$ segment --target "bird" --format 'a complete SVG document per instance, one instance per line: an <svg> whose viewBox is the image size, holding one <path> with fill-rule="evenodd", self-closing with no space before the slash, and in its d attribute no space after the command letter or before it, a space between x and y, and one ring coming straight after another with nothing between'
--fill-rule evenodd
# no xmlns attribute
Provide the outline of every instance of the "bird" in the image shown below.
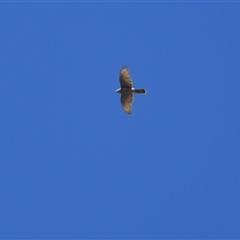
<svg viewBox="0 0 240 240"><path fill-rule="evenodd" d="M132 112L133 94L133 93L146 94L146 90L142 88L133 88L133 84L132 80L130 76L129 70L127 66L123 66L120 70L120 74L119 78L120 84L121 87L116 90L116 93L120 93L121 94L121 98L120 99L123 110L128 114L131 114Z"/></svg>

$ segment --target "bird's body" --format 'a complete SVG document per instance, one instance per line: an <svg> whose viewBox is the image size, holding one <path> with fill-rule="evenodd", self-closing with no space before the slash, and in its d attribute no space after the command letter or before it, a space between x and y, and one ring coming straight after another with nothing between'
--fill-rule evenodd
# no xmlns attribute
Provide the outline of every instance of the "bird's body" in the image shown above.
<svg viewBox="0 0 240 240"><path fill-rule="evenodd" d="M132 80L130 76L128 68L125 65L120 71L120 75L119 79L121 87L115 91L118 93L121 93L121 101L122 107L125 112L129 114L131 114L132 105L133 99L133 93L138 93L145 94L146 92L146 90L145 89L133 88L132 85Z"/></svg>
<svg viewBox="0 0 240 240"><path fill-rule="evenodd" d="M118 93L140 93L145 94L146 92L146 90L144 89L130 88L120 88L115 91Z"/></svg>

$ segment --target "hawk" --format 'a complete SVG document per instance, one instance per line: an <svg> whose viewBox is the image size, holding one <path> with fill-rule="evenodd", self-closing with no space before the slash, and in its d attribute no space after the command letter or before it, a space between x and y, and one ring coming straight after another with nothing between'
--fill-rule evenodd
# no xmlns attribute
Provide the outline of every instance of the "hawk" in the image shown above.
<svg viewBox="0 0 240 240"><path fill-rule="evenodd" d="M117 93L121 93L121 104L123 109L126 113L131 114L132 105L133 99L133 93L137 93L144 94L146 93L146 90L144 89L133 88L132 85L133 85L132 80L129 73L128 67L124 66L123 66L120 71L120 74L119 79L121 88L117 89L116 91Z"/></svg>

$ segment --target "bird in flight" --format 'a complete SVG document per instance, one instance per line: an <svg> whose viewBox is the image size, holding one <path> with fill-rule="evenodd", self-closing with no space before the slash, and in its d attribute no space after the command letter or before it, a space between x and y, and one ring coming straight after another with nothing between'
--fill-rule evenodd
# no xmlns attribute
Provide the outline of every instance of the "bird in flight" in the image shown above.
<svg viewBox="0 0 240 240"><path fill-rule="evenodd" d="M119 82L120 80L120 85L121 87L116 90L117 93L121 93L121 104L123 109L126 113L131 114L132 110L133 97L133 93L138 93L143 94L147 93L145 89L133 88L132 85L133 85L132 80L130 76L128 68L125 66L123 66L120 71Z"/></svg>

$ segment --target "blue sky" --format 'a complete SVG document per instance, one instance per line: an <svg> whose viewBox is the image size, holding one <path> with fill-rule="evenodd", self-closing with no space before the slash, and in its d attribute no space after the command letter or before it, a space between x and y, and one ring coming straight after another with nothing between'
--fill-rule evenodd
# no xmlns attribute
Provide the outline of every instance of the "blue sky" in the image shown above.
<svg viewBox="0 0 240 240"><path fill-rule="evenodd" d="M240 125L240 45L240 3L191 2L129 3L85 3L81 2L47 3L1 3L0 5L1 56L0 87L1 109L0 226L0 238L240 238ZM135 96L131 116L121 110L120 95L114 92L119 86L119 70L124 65L128 66L135 87L145 87L148 94Z"/></svg>

